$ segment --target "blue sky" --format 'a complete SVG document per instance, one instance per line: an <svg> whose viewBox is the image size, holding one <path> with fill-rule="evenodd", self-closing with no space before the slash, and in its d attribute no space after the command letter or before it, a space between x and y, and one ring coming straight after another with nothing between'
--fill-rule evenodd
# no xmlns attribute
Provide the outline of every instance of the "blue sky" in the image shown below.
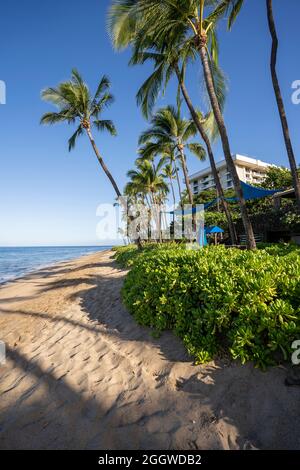
<svg viewBox="0 0 300 470"><path fill-rule="evenodd" d="M84 4L78 0L32 0L17 2L12 0L1 4L0 33L1 56L0 79L7 83L7 105L0 105L0 150L1 160L0 183L0 246L9 245L96 244L96 209L99 204L114 202L114 193L99 166L86 139L81 138L74 152L68 153L67 140L72 133L72 127L65 125L49 127L39 125L39 118L50 107L40 100L40 90L68 78L72 67L76 66L93 89L104 72L111 78L116 102L105 114L106 118L114 119L119 137L113 138L106 134L97 134L97 142L102 154L121 188L125 185L127 171L136 159L137 141L139 134L147 125L135 103L136 91L151 70L149 66L128 68L129 51L118 53L112 49L106 29L106 14L110 0L90 0ZM226 119L233 153L240 153L281 165L288 165L269 73L270 40L263 0L245 0L245 6L232 32L226 32L224 25L220 27L221 63L228 77L229 89L226 107ZM289 8L281 0L274 0L274 8L280 40L279 61L278 69L296 155L300 154L300 136L299 129L300 107L291 103L291 83L300 78L298 23L300 15L300 1L288 0ZM201 104L201 66L197 64L190 70L188 84L194 102ZM173 81L158 105L173 103L177 85ZM207 165L189 157L190 173ZM220 143L215 143L215 151L218 160L222 158Z"/></svg>

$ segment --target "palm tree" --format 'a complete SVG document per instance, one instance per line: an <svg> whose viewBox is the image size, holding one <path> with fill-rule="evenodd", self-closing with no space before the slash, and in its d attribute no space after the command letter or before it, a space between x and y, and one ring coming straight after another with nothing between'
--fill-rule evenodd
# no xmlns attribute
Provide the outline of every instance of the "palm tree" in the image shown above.
<svg viewBox="0 0 300 470"><path fill-rule="evenodd" d="M164 180L161 170L164 163L163 161L160 161L157 166L153 166L153 165L150 161L144 160L142 161L138 159L135 163L137 168L127 171L127 177L130 178L131 182L134 182L140 193L144 194L146 197L148 194L150 201L151 205L157 205L158 197L159 194L162 193L166 194L168 191L168 187Z"/></svg>
<svg viewBox="0 0 300 470"><path fill-rule="evenodd" d="M155 113L151 120L151 127L142 134L139 140L141 145L151 142L153 147L156 148L157 154L163 154L167 147L168 148L178 153L180 160L188 193L189 203L193 205L193 196L191 188L187 166L185 150L187 149L201 160L205 160L205 151L199 142L190 142L191 138L194 137L197 132L194 122L190 120L181 117L180 108L176 109L170 105L165 108L162 108Z"/></svg>
<svg viewBox="0 0 300 470"><path fill-rule="evenodd" d="M135 163L137 168L128 171L127 176L130 180L127 184L124 190L125 194L142 198L143 200L147 202L150 212L153 213L156 224L160 240L161 238L161 213L160 208L162 200L165 199L169 190L167 185L164 180L164 177L161 171L164 164L163 158L155 167L152 161L137 159Z"/></svg>
<svg viewBox="0 0 300 470"><path fill-rule="evenodd" d="M174 169L172 165L170 164L166 164L162 171L162 174L169 182L172 194L174 207L176 204L176 200L174 188L173 184L173 180L176 178L176 174Z"/></svg>
<svg viewBox="0 0 300 470"><path fill-rule="evenodd" d="M234 186L238 199L242 218L247 240L248 249L255 249L256 245L252 226L249 217L239 177L232 157L228 135L219 100L216 92L216 88L212 70L218 54L218 44L215 31L218 20L223 18L233 0L225 0L216 2L211 0L163 0L159 2L155 0L117 0L110 10L109 21L115 44L122 48L137 39L141 48L143 46L143 37L147 48L147 37L154 43L161 44L167 44L170 50L174 50L178 44L192 44L199 55L201 60L206 86L210 101L221 139L224 154L228 169L231 174ZM205 17L205 10L209 11ZM212 8L216 3L217 7Z"/></svg>
<svg viewBox="0 0 300 470"><path fill-rule="evenodd" d="M237 238L235 229L227 201L225 197L216 166L209 135L210 133L212 140L218 134L211 111L204 117L201 112L196 110L192 102L184 80L186 64L187 59L194 56L193 50L190 46L177 49L175 53L172 51L160 51L155 44L149 44L148 50L140 50L138 43L131 58L130 65L142 64L149 60L153 61L155 66L154 71L142 85L137 94L137 102L141 105L144 116L148 118L152 110L160 90L165 88L174 73L177 78L181 92L192 118L201 137L205 144L211 167L218 196L221 200L222 204L228 223L229 231L232 244L237 244ZM218 67L214 67L214 78L218 94L219 103L222 107L225 99L224 82L221 72ZM180 56L183 63L181 70L179 65Z"/></svg>
<svg viewBox="0 0 300 470"><path fill-rule="evenodd" d="M165 162L169 162L175 172L178 189L180 204L183 209L182 194L179 170L177 163L178 157L173 146L168 144L164 145L157 145L157 142L148 142L140 147L139 151L140 159L143 160L145 159L152 162L154 165L154 158L158 156L164 159Z"/></svg>
<svg viewBox="0 0 300 470"><path fill-rule="evenodd" d="M89 89L76 69L72 70L71 80L60 83L56 88L48 88L42 91L42 99L54 105L58 108L58 112L49 112L43 115L41 119L41 124L54 124L64 122L71 124L77 123L78 126L75 132L68 141L70 151L74 148L78 137L86 133L98 160L103 170L110 181L119 199L121 193L113 177L105 163L96 145L92 132L92 127L99 131L107 130L111 135L116 136L116 130L112 121L99 119L104 109L113 102L113 97L110 91L110 80L105 76L102 77L96 91L95 95L92 97Z"/></svg>
<svg viewBox="0 0 300 470"><path fill-rule="evenodd" d="M278 42L279 44L273 11L273 4L272 0L266 0L266 6L269 29L272 40L271 56L270 65L272 81L275 95L282 128L286 149L290 165L298 210L300 212L300 183L294 151L290 135L288 122L278 77L276 69L277 62ZM229 14L228 27L231 28L245 0L235 0L231 6Z"/></svg>

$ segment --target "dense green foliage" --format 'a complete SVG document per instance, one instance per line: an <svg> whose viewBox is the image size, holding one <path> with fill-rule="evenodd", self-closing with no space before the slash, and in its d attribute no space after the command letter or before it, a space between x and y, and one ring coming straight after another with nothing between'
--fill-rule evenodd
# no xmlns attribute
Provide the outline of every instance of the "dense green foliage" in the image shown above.
<svg viewBox="0 0 300 470"><path fill-rule="evenodd" d="M116 257L133 266L126 279L123 290L123 298L126 306L140 324L149 326L160 332L170 328L182 339L189 352L195 359L197 363L208 361L223 351L228 351L234 359L240 359L243 363L251 360L262 367L290 357L292 342L300 337L300 318L299 314L300 296L300 249L292 245L262 245L261 249L255 252L243 251L221 247L211 247L197 251L184 249L173 244L167 244L140 251L137 257L135 248L119 249Z"/></svg>
<svg viewBox="0 0 300 470"><path fill-rule="evenodd" d="M134 261L136 258L141 252L138 250L136 245L129 245L127 246L114 247L112 251L116 251L114 256L120 266L124 268L132 266Z"/></svg>
<svg viewBox="0 0 300 470"><path fill-rule="evenodd" d="M273 189L282 189L282 190L293 187L292 175L291 171L283 167L272 167L271 165L268 169L265 179L261 185L266 188Z"/></svg>
<svg viewBox="0 0 300 470"><path fill-rule="evenodd" d="M156 252L160 250L177 250L185 248L186 244L184 243L181 245L174 242L164 243L154 243L147 243L144 245L142 251L138 249L137 245L132 244L125 246L114 247L112 251L115 251L115 258L120 266L124 268L132 267L137 260L140 256L144 256L154 251Z"/></svg>

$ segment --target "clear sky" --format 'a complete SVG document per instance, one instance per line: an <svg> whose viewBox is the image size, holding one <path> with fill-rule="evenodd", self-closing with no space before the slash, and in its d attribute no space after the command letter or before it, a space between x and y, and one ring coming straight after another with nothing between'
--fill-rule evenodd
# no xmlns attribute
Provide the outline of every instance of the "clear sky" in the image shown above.
<svg viewBox="0 0 300 470"><path fill-rule="evenodd" d="M118 137L113 138L106 134L97 134L97 144L120 187L124 187L127 171L135 161L138 135L147 125L135 103L136 91L151 70L149 66L128 68L129 51L117 53L112 49L106 28L106 14L110 0L91 0L84 2L77 0L36 0L18 1L12 0L1 4L0 29L0 47L1 53L0 80L5 81L7 88L7 105L0 105L0 246L9 245L96 244L96 209L99 204L114 202L114 193L85 138L81 138L74 152L68 154L67 141L72 133L72 126L63 125L48 127L39 125L40 116L50 108L40 100L40 90L68 78L72 67L76 66L93 89L103 73L110 76L116 101L104 116L114 120L118 130ZM224 27L220 26L221 62L230 82L226 108L226 119L233 152L256 157L275 164L288 165L269 73L270 39L267 24L264 0L245 0L246 4L232 32L226 32ZM300 0L273 0L280 41L278 69L296 155L300 154L300 107L291 103L291 83L300 78L299 34ZM201 102L201 79L200 64L190 70L188 83L194 102ZM176 86L174 81L158 105L165 105L174 101ZM191 173L208 165L190 157L188 162ZM220 144L215 145L217 160L222 158Z"/></svg>

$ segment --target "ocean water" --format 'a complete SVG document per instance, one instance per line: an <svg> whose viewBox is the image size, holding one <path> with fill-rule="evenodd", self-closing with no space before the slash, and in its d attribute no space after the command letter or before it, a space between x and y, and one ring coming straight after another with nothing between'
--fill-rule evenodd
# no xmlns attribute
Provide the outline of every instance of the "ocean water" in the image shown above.
<svg viewBox="0 0 300 470"><path fill-rule="evenodd" d="M107 246L89 246L87 247L11 247L0 247L0 284L21 277L38 269L46 267L61 261L74 259L81 256L104 250L111 248Z"/></svg>

